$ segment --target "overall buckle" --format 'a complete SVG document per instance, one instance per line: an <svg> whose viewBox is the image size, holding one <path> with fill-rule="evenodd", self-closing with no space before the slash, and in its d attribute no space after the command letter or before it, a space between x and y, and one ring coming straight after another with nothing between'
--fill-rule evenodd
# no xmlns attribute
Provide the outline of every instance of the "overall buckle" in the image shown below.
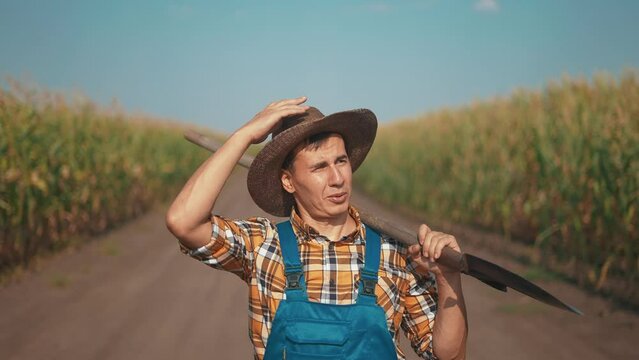
<svg viewBox="0 0 639 360"><path fill-rule="evenodd" d="M363 288L362 290L364 295L368 295L373 296L375 295L375 289L377 282L375 279L361 278Z"/></svg>
<svg viewBox="0 0 639 360"><path fill-rule="evenodd" d="M288 289L301 289L301 283L300 285L302 274L301 272L293 272L291 273L287 273L286 276L288 285L287 286Z"/></svg>

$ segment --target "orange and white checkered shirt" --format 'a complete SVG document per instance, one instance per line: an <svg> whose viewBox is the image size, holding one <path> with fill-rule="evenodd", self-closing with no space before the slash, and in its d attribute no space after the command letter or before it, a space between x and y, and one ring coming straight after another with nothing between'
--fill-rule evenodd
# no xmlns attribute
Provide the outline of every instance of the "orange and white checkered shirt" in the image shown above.
<svg viewBox="0 0 639 360"><path fill-rule="evenodd" d="M211 216L212 229L210 242L199 249L188 249L180 243L181 251L213 268L228 271L238 276L249 285L249 334L254 347L255 359L263 359L272 324L280 301L285 298L285 279L283 262L276 225L266 218L258 217L241 220L232 220L217 216ZM406 359L399 347L399 327L404 330L415 352L422 358L435 359L432 350L432 334L437 306L437 289L434 277L421 275L413 270L415 265L407 254L407 246L382 234L379 274L379 279L376 288L377 302L385 311L388 328L395 343L398 359ZM304 222L293 209L290 220L297 238L310 301L333 304L354 304L357 297L359 273L364 264L365 230L356 209L351 206L348 213L356 220L357 230L335 242L330 241Z"/></svg>

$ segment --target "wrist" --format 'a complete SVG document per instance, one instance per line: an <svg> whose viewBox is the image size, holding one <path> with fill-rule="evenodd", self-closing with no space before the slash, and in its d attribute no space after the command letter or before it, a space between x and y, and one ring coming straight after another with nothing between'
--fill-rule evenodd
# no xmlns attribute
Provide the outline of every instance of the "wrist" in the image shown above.
<svg viewBox="0 0 639 360"><path fill-rule="evenodd" d="M434 273L435 277L435 278L438 282L443 281L450 283L453 282L460 282L461 280L461 272L457 271L442 271L444 272L440 272Z"/></svg>
<svg viewBox="0 0 639 360"><path fill-rule="evenodd" d="M235 142L236 141L243 143L247 147L253 144L253 137L248 133L244 127L242 127L234 132L230 137L229 140L233 138Z"/></svg>

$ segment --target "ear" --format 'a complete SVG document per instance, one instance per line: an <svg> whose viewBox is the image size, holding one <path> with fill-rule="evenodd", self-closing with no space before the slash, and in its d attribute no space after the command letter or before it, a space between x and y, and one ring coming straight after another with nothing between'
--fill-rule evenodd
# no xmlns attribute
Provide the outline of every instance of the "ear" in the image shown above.
<svg viewBox="0 0 639 360"><path fill-rule="evenodd" d="M281 182L283 187L288 193L292 194L296 191L295 190L292 180L292 174L287 170L282 170L281 173Z"/></svg>

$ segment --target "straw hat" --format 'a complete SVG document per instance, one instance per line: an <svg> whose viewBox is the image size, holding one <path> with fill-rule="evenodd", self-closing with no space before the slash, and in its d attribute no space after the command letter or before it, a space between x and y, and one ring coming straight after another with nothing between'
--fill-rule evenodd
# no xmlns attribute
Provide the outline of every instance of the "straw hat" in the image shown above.
<svg viewBox="0 0 639 360"><path fill-rule="evenodd" d="M247 184L249 192L255 203L263 210L275 216L285 217L290 215L291 208L295 203L293 195L285 191L281 184L280 173L285 158L300 142L309 137L322 132L332 132L340 134L344 140L353 172L362 164L375 139L377 127L377 119L373 112L367 109L357 109L340 112L325 116L317 108L311 107L304 114L284 118L281 126L272 135L272 139L258 154L253 161L248 173Z"/></svg>

